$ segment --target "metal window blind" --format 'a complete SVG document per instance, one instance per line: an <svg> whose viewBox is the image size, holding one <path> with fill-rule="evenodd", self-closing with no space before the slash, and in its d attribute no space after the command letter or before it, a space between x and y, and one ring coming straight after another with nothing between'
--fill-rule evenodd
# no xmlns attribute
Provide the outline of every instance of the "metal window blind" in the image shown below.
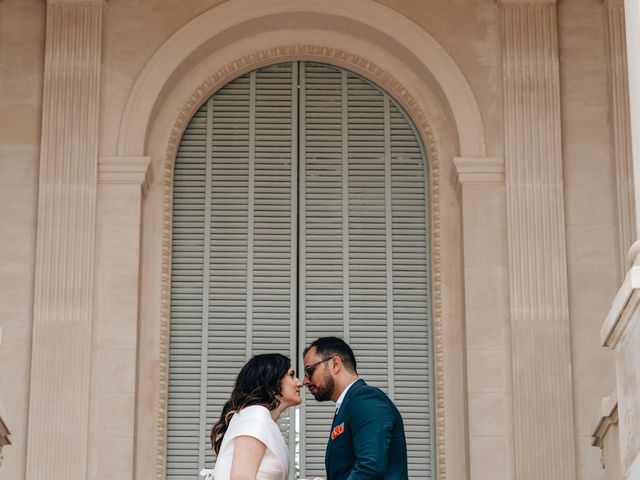
<svg viewBox="0 0 640 480"><path fill-rule="evenodd" d="M175 165L174 182L167 478L194 478L203 466L214 464L207 436L232 388L238 370L252 354L277 351L294 358L306 344L321 335L341 335L350 342L358 358L360 375L392 397L403 415L409 448L410 478L435 478L429 256L428 187L425 154L411 123L393 99L361 77L335 67L309 62L294 62L266 67L239 77L213 95L195 114L182 138ZM329 403L319 404L307 394L300 411L300 437L296 437L292 412L279 423L291 450L292 463L299 451L300 476L324 475L324 454L333 407Z"/></svg>

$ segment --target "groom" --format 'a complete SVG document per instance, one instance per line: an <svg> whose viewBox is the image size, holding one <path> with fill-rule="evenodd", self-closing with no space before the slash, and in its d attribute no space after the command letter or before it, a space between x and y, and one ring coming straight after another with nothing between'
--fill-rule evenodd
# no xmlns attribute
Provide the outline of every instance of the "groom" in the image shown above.
<svg viewBox="0 0 640 480"><path fill-rule="evenodd" d="M336 402L336 410L326 451L325 462L327 480L358 480L367 479L408 480L407 453L403 422L398 410L387 396L379 389L368 385L358 377L356 360L352 350L346 342L336 337L323 337L316 340L304 350L304 384L317 401L331 400Z"/></svg>

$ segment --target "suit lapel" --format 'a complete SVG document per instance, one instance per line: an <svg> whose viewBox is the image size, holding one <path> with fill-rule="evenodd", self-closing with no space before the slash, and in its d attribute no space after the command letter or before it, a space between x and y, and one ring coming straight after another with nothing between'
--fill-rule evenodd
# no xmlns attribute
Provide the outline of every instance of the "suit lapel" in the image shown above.
<svg viewBox="0 0 640 480"><path fill-rule="evenodd" d="M343 419L345 415L346 407L347 402L356 390L365 384L364 380L360 379L353 383L347 392L341 404L338 412L334 416L329 433L326 452L327 475L331 469L331 460L332 440L331 435L335 427L344 421Z"/></svg>

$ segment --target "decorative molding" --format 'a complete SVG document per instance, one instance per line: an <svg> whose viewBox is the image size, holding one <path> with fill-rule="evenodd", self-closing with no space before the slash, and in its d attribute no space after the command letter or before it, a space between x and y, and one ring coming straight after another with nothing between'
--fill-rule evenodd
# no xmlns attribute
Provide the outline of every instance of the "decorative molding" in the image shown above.
<svg viewBox="0 0 640 480"><path fill-rule="evenodd" d="M613 301L612 306L607 315L604 323L601 329L601 345L607 347L614 349L622 338L637 310L640 302L640 266L634 266L629 270L621 287L618 291Z"/></svg>
<svg viewBox="0 0 640 480"><path fill-rule="evenodd" d="M604 440L610 427L614 425L618 424L618 404L615 392L615 389L610 396L603 398L601 407L602 411L602 416L592 435L592 446L596 446L603 449Z"/></svg>
<svg viewBox="0 0 640 480"><path fill-rule="evenodd" d="M576 476L575 447L568 296L561 139L560 92L556 13L555 2L503 2L500 8L502 33L507 215L511 333L514 443L514 477L521 479L574 480Z"/></svg>
<svg viewBox="0 0 640 480"><path fill-rule="evenodd" d="M629 88L627 70L627 64L624 5L622 0L610 0L605 2L606 8L606 22L608 62L609 75L608 75L611 112L611 119L610 126L612 142L612 155L615 161L616 173L619 256L619 263L620 279L622 279L630 265L627 260L627 252L636 239L636 229L633 169L631 149L629 100Z"/></svg>
<svg viewBox="0 0 640 480"><path fill-rule="evenodd" d="M166 480L166 456L170 314L171 242L173 194L173 171L178 148L183 132L194 113L215 91L242 73L267 64L288 61L298 58L329 63L339 60L341 64L351 65L355 69L365 69L375 81L391 95L402 102L416 126L426 150L429 167L431 213L434 356L436 415L436 437L437 475L439 480L446 480L446 472L444 382L444 345L442 319L442 289L440 203L439 179L440 171L437 144L426 116L408 90L392 75L370 61L344 51L313 45L286 45L281 47L262 50L236 60L224 66L203 81L189 98L177 117L170 134L164 161L162 251L161 310L157 435L157 447L156 480Z"/></svg>
<svg viewBox="0 0 640 480"><path fill-rule="evenodd" d="M140 185L145 195L152 176L152 170L150 167L150 157L146 156L140 157L100 157L98 165L98 182L102 184L125 184Z"/></svg>
<svg viewBox="0 0 640 480"><path fill-rule="evenodd" d="M624 6L624 0L602 0L603 5L606 7L611 7Z"/></svg>
<svg viewBox="0 0 640 480"><path fill-rule="evenodd" d="M504 159L501 157L455 157L453 160L456 170L459 184L494 183L498 183L503 184L505 180L505 172Z"/></svg>
<svg viewBox="0 0 640 480"><path fill-rule="evenodd" d="M91 351L94 284L97 177L98 121L100 85L102 22L102 2L49 2L47 10L41 144L40 153L38 211L34 289L34 307L26 468L26 479L31 480L52 477L76 480L87 478L87 440L88 436Z"/></svg>
<svg viewBox="0 0 640 480"><path fill-rule="evenodd" d="M118 155L141 155L145 150L145 139L157 100L163 97L162 92L175 73L194 56L201 55L203 46L210 45L215 49L216 37L220 35L228 36L233 32L239 32L240 36L247 38L247 31L255 31L255 21L261 19L268 19L269 31L274 32L280 20L296 16L310 27L323 29L331 36L331 18L340 18L341 30L348 29L350 25L390 39L423 69L431 73L442 90L455 120L461 155L470 156L486 156L486 141L482 117L470 85L456 63L438 41L409 18L380 3L367 0L325 0L321 1L281 0L275 1L253 0L228 0L195 18L175 33L153 56L145 66L133 87L124 110L118 138Z"/></svg>

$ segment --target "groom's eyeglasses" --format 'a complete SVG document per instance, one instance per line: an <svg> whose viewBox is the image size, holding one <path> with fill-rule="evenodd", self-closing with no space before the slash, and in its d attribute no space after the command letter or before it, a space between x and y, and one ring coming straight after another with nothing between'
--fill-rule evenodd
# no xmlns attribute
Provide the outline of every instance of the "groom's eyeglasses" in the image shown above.
<svg viewBox="0 0 640 480"><path fill-rule="evenodd" d="M332 356L322 360L306 366L304 368L305 378L310 379L313 374L315 370L320 364L330 360L334 357Z"/></svg>

